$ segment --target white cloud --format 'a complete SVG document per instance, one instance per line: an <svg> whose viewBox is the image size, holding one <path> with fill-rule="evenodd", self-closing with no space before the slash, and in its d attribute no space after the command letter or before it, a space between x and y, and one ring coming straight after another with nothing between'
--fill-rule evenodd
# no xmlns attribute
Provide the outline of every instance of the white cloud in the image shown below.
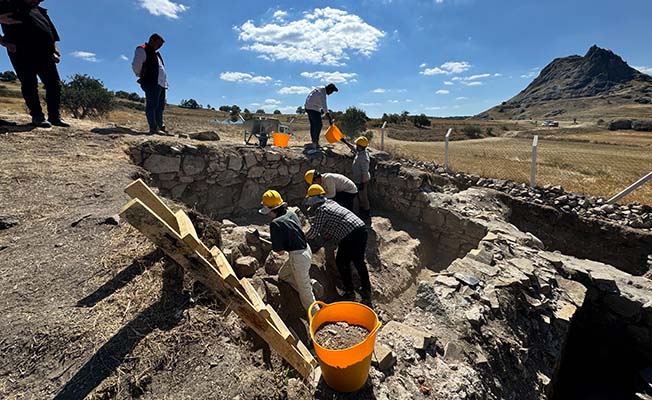
<svg viewBox="0 0 652 400"><path fill-rule="evenodd" d="M122 54L121 56L120 54L120 59L124 61L128 61L129 59L126 55Z"/></svg>
<svg viewBox="0 0 652 400"><path fill-rule="evenodd" d="M632 68L634 68L641 72L645 74L652 75L652 67L636 66Z"/></svg>
<svg viewBox="0 0 652 400"><path fill-rule="evenodd" d="M302 19L288 22L268 24L257 26L251 19L234 28L239 32L239 40L246 43L243 49L258 53L272 60L286 60L292 62L337 66L342 65L354 54L369 56L378 50L381 40L386 34L382 31L370 25L357 15L350 14L346 11L327 7L304 13Z"/></svg>
<svg viewBox="0 0 652 400"><path fill-rule="evenodd" d="M494 75L492 76L497 77L501 77L504 75L500 73L494 73Z"/></svg>
<svg viewBox="0 0 652 400"><path fill-rule="evenodd" d="M444 3L444 0L436 0L435 2L438 4L440 4Z"/></svg>
<svg viewBox="0 0 652 400"><path fill-rule="evenodd" d="M445 107L437 106L433 106L431 107L427 107L424 109L429 110L444 110L448 108L444 106Z"/></svg>
<svg viewBox="0 0 652 400"><path fill-rule="evenodd" d="M74 57L81 59L88 62L97 62L99 61L95 53L88 52L84 51L75 51L70 54Z"/></svg>
<svg viewBox="0 0 652 400"><path fill-rule="evenodd" d="M539 74L540 69L539 67L535 67L531 69L530 70L528 73L521 75L521 78L524 78L529 79L537 77Z"/></svg>
<svg viewBox="0 0 652 400"><path fill-rule="evenodd" d="M449 85L447 86L454 85L454 83L450 81L446 81L445 80L444 85Z"/></svg>
<svg viewBox="0 0 652 400"><path fill-rule="evenodd" d="M278 10L273 13L273 18L274 20L283 21L288 14L286 11Z"/></svg>
<svg viewBox="0 0 652 400"><path fill-rule="evenodd" d="M456 100L459 101L466 100L469 98L465 97L457 97Z"/></svg>
<svg viewBox="0 0 652 400"><path fill-rule="evenodd" d="M447 62L443 64L439 67L431 68L427 68L419 73L427 76L432 75L446 75L459 74L468 71L471 67L471 63L465 62Z"/></svg>
<svg viewBox="0 0 652 400"><path fill-rule="evenodd" d="M425 63L423 63L419 65L419 68L424 68L428 65Z"/></svg>
<svg viewBox="0 0 652 400"><path fill-rule="evenodd" d="M386 92L386 89L380 88L376 88L378 89L373 90L373 93L376 93L381 94Z"/></svg>
<svg viewBox="0 0 652 400"><path fill-rule="evenodd" d="M357 82L355 78L357 75L357 73L352 73L334 72L314 71L316 72L302 72L300 76L311 79L316 79L326 83L342 83Z"/></svg>
<svg viewBox="0 0 652 400"><path fill-rule="evenodd" d="M189 9L189 7L182 4L176 3L169 0L139 0L141 7L147 10L151 14L155 16L164 16L171 19L179 19L179 14Z"/></svg>
<svg viewBox="0 0 652 400"><path fill-rule="evenodd" d="M307 87L303 86L291 86L289 87L284 87L279 90L279 94L287 95L298 94L306 94L310 93L311 89Z"/></svg>
<svg viewBox="0 0 652 400"><path fill-rule="evenodd" d="M255 76L251 74L247 73L239 72L224 72L220 74L220 79L225 81L236 82L241 82L259 84L263 84L268 82L272 80L272 78L268 76Z"/></svg>
<svg viewBox="0 0 652 400"><path fill-rule="evenodd" d="M479 86L483 85L483 82L479 81L471 81L469 82L465 81L460 82L464 85L469 86Z"/></svg>
<svg viewBox="0 0 652 400"><path fill-rule="evenodd" d="M443 94L448 94L451 92L448 90L438 90L437 89L436 94L445 95Z"/></svg>
<svg viewBox="0 0 652 400"><path fill-rule="evenodd" d="M396 104L399 103L399 100L388 100L388 103Z"/></svg>
<svg viewBox="0 0 652 400"><path fill-rule="evenodd" d="M376 106L380 106L382 104L380 103L365 103L363 102L358 104L361 106L370 107Z"/></svg>

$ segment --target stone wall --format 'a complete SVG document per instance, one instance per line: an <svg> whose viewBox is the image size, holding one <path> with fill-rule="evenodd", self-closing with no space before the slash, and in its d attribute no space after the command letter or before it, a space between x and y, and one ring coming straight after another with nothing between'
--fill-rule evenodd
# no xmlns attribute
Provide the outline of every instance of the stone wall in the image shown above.
<svg viewBox="0 0 652 400"><path fill-rule="evenodd" d="M325 154L306 156L300 152L284 149L263 150L254 147L217 144L205 145L196 145L159 142L145 142L130 150L131 159L149 172L154 186L158 187L164 196L180 201L212 217L218 218L240 216L255 213L259 206L262 194L269 189L277 189L287 202L293 205L299 205L304 198L307 188L303 178L305 171L315 168L325 171L343 173L349 175L352 161L347 153L329 151Z"/></svg>

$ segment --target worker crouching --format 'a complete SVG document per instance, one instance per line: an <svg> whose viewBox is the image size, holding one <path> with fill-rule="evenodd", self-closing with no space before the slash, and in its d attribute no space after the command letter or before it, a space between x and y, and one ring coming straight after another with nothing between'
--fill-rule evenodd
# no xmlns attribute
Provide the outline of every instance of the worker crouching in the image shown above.
<svg viewBox="0 0 652 400"><path fill-rule="evenodd" d="M270 231L272 251L280 254L289 253L289 263L279 271L279 279L288 283L297 291L303 306L307 311L315 301L309 272L312 259L312 253L302 229L299 218L293 211L289 210L287 204L278 192L273 190L268 190L262 196L262 208L258 211L262 214L271 216Z"/></svg>
<svg viewBox="0 0 652 400"><path fill-rule="evenodd" d="M306 233L306 237L311 240L321 236L324 240L338 243L337 253L335 261L345 289L345 297L351 299L355 297L351 269L351 262L355 267L359 276L362 289L360 293L364 301L371 301L371 287L365 259L366 248L368 236L365 224L358 216L335 202L326 198L326 192L321 186L314 184L308 189L306 204L312 210L311 229Z"/></svg>
<svg viewBox="0 0 652 400"><path fill-rule="evenodd" d="M326 193L326 198L330 199L341 205L351 211L353 211L354 200L358 195L358 191L354 182L345 176L337 173L321 173L318 171L313 169L306 172L304 176L306 182L309 186L315 184L322 186Z"/></svg>

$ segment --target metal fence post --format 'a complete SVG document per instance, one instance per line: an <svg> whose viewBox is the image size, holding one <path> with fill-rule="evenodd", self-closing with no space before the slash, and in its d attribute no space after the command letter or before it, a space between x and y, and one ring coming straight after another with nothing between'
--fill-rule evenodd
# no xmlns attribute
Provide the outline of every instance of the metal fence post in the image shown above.
<svg viewBox="0 0 652 400"><path fill-rule="evenodd" d="M532 159L531 164L530 183L530 187L533 188L536 186L536 171L537 155L538 139L538 135L535 135L533 140L532 147Z"/></svg>
<svg viewBox="0 0 652 400"><path fill-rule="evenodd" d="M387 123L387 121L385 121L382 126L381 131L381 151L384 151L385 130Z"/></svg>
<svg viewBox="0 0 652 400"><path fill-rule="evenodd" d="M450 136L452 133L452 128L450 128L445 136L445 158L444 167L447 171L449 168L449 142Z"/></svg>
<svg viewBox="0 0 652 400"><path fill-rule="evenodd" d="M652 171L646 175L620 193L608 200L607 204L613 204L632 192L649 180L652 180Z"/></svg>

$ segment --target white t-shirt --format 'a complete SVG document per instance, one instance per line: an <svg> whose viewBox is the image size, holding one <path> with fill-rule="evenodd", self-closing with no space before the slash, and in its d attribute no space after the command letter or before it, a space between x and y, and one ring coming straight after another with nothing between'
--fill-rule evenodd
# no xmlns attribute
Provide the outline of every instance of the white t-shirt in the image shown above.
<svg viewBox="0 0 652 400"><path fill-rule="evenodd" d="M326 197L330 199L334 198L338 192L342 192L354 194L358 192L357 188L354 182L345 176L340 174L332 173L323 173L322 176L322 186L326 192Z"/></svg>
<svg viewBox="0 0 652 400"><path fill-rule="evenodd" d="M326 87L321 87L313 90L308 96L305 103L305 110L313 110L319 112L323 111L324 113L328 112Z"/></svg>

